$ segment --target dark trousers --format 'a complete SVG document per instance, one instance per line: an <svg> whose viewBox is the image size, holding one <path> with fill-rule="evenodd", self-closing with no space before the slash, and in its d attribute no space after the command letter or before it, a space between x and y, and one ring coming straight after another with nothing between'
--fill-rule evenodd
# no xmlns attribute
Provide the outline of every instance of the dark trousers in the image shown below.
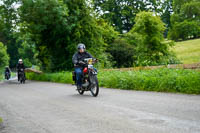
<svg viewBox="0 0 200 133"><path fill-rule="evenodd" d="M75 68L76 78L77 87L78 86L82 86L82 79L83 73L81 68Z"/></svg>

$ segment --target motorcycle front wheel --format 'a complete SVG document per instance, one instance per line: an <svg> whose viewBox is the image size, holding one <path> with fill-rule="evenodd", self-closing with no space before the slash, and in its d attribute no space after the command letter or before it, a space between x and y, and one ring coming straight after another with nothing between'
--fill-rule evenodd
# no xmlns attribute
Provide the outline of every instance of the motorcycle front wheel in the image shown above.
<svg viewBox="0 0 200 133"><path fill-rule="evenodd" d="M79 94L82 95L84 94L84 90L78 90Z"/></svg>
<svg viewBox="0 0 200 133"><path fill-rule="evenodd" d="M22 85L23 81L22 78L20 78L20 82Z"/></svg>
<svg viewBox="0 0 200 133"><path fill-rule="evenodd" d="M96 76L97 75L91 77L91 83L92 85L90 90L92 95L95 97L98 96L99 91L99 87L98 80Z"/></svg>

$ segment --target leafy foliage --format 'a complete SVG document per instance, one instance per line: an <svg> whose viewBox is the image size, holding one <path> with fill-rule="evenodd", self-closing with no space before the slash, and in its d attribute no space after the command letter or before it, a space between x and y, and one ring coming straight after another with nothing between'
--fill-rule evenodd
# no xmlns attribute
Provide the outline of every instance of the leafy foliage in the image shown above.
<svg viewBox="0 0 200 133"><path fill-rule="evenodd" d="M41 0L35 1L29 0L27 1L22 1L22 7L21 5L19 14L21 18L21 30L26 32L30 32L31 35L31 39L35 42L36 49L40 52L38 54L38 58L41 62L43 67L43 69L50 70L55 70L64 69L64 66L66 66L66 62L62 62L67 58L66 44L66 40L65 35L70 33L68 31L67 21L66 17L68 16L67 7L59 1L51 0Z"/></svg>
<svg viewBox="0 0 200 133"><path fill-rule="evenodd" d="M0 4L0 39L7 47L7 51L10 56L10 66L14 68L19 58L24 59L25 65L29 67L36 64L46 71L56 71L69 70L73 68L73 65L71 59L73 54L77 51L76 47L79 42L86 44L87 51L100 60L98 66L102 68L109 67L129 67L141 65L153 65L173 63L177 63L175 56L172 52L169 51L169 46L173 44L164 41L163 34L168 32L168 29L171 25L170 35L174 40L181 39L179 38L185 39L199 37L199 14L198 1L192 0L184 0L180 2L177 0L156 1L152 0L94 0L90 1L82 0L16 0L3 0ZM153 13L141 12L142 11L153 11ZM174 15L170 17L173 11L174 9ZM160 15L161 19L157 16Z"/></svg>
<svg viewBox="0 0 200 133"><path fill-rule="evenodd" d="M178 22L174 23L174 24L172 28L169 33L169 38L170 38L177 41L180 39L185 40L189 39L194 38L200 37L200 27L199 23L195 21L191 21L185 20L185 21L177 23Z"/></svg>
<svg viewBox="0 0 200 133"><path fill-rule="evenodd" d="M200 72L194 70L174 69L170 69L165 68L161 69L150 70L132 71L105 71L101 70L98 76L98 81L99 79L100 86L104 87L115 88L130 90L156 91L161 92L175 92L194 94L200 94L200 84L199 80L200 76ZM39 75L34 73L27 73L27 78L33 80L48 81L62 83L73 83L72 78L72 73L70 72L62 72L58 73L54 73L44 74Z"/></svg>
<svg viewBox="0 0 200 133"><path fill-rule="evenodd" d="M126 39L121 38L117 38L110 46L108 49L108 51L113 57L113 61L115 61L115 66L118 67L129 67L133 65L133 61L134 61L133 57L135 53L134 51L135 51L134 47L127 42Z"/></svg>
<svg viewBox="0 0 200 133"><path fill-rule="evenodd" d="M6 45L5 47L1 41L0 43L0 69L5 68L5 65L6 67L9 63L9 55L7 54L7 50Z"/></svg>
<svg viewBox="0 0 200 133"><path fill-rule="evenodd" d="M17 36L19 36L17 40L17 42L21 44L21 45L18 49L19 54L20 58L23 58L24 59L24 63L26 66L27 67L33 67L31 66L35 64L39 62L35 62L37 61L36 57L38 53L36 50L35 45L36 44L32 41L30 33L24 33L19 35Z"/></svg>
<svg viewBox="0 0 200 133"><path fill-rule="evenodd" d="M116 28L116 30L120 32L121 34L123 31L127 31L127 32L132 29L133 25L135 24L134 20L136 16L136 14L140 12L141 11L158 11L158 8L157 8L160 2L161 1L149 0L93 0L95 10L98 12L101 17L105 19ZM102 13L103 11L103 15Z"/></svg>
<svg viewBox="0 0 200 133"><path fill-rule="evenodd" d="M151 70L133 71L129 71L125 72L121 71L109 71L100 73L99 78L100 82L100 86L102 86L112 88L116 88L132 90L157 91L162 92L177 92L188 93L199 94L200 92L200 87L196 85L200 84L199 83L200 73L196 71L192 70L187 70L179 69L181 70L171 69L154 69L156 70Z"/></svg>
<svg viewBox="0 0 200 133"><path fill-rule="evenodd" d="M21 21L20 26L21 34L30 34L31 40L28 42L34 42L35 47L38 52L37 57L40 61L43 67L43 70L51 71L55 71L71 69L73 66L71 61L72 55L76 52L76 48L77 44L81 42L86 44L87 50L98 58L104 67L108 64L110 64L108 60L109 56L105 51L106 43L111 42L116 35L117 34L112 27L107 24L102 20L98 20L91 15L91 10L84 0L71 1L65 0L58 1L52 0L42 0L34 1L31 0L27 1L22 1L22 5L20 8L20 13ZM112 32L114 34L108 34L108 32Z"/></svg>
<svg viewBox="0 0 200 133"><path fill-rule="evenodd" d="M170 63L169 58L170 54L169 50L169 46L173 45L173 42L167 43L166 41L164 44L164 40L163 33L165 29L164 24L161 20L160 17L154 15L153 13L149 12L140 12L136 17L135 23L136 21L134 28L129 32L136 36L135 38L138 39L137 50L137 64L135 65L154 65L166 63L166 64Z"/></svg>
<svg viewBox="0 0 200 133"><path fill-rule="evenodd" d="M11 67L15 67L18 59L19 59L18 52L18 48L20 44L16 42L17 38L14 34L15 30L14 30L17 26L18 20L17 16L17 12L16 8L17 2L19 0L2 0L0 6L0 41L4 43L7 47L7 51L10 57L10 61L9 63Z"/></svg>
<svg viewBox="0 0 200 133"><path fill-rule="evenodd" d="M185 40L193 38L197 38L200 37L200 23L199 25L200 17L200 2L195 0L184 0L177 1L179 0L174 0L173 7L174 11L175 11L173 15L171 16L171 20L172 26L169 33L169 38L177 41L178 40L180 39Z"/></svg>

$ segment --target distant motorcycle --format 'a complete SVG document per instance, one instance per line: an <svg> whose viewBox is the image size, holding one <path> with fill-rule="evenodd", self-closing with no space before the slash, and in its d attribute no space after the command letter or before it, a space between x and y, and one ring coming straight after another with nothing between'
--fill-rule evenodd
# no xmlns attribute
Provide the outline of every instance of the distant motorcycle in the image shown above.
<svg viewBox="0 0 200 133"><path fill-rule="evenodd" d="M19 80L21 84L24 83L25 83L25 74L24 69L20 69L18 73L19 74L18 78L19 76Z"/></svg>
<svg viewBox="0 0 200 133"><path fill-rule="evenodd" d="M7 72L5 74L5 79L9 80L10 78L10 74L11 73Z"/></svg>
<svg viewBox="0 0 200 133"><path fill-rule="evenodd" d="M90 91L93 96L96 97L98 95L99 91L99 86L97 76L97 71L94 67L93 64L97 62L97 60L95 59L90 58L86 58L84 61L85 64L83 69L82 84L82 88L80 89L78 89L79 94L83 95L85 91ZM73 80L75 83L76 85L76 75L74 71L73 73Z"/></svg>

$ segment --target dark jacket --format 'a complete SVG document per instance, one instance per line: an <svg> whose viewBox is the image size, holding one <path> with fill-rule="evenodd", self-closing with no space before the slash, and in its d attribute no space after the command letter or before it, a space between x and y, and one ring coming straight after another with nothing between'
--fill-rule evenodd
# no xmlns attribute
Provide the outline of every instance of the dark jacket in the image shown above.
<svg viewBox="0 0 200 133"><path fill-rule="evenodd" d="M24 64L19 64L18 62L17 67L17 71L19 71L21 69L25 69L25 68Z"/></svg>
<svg viewBox="0 0 200 133"><path fill-rule="evenodd" d="M11 70L9 68L5 68L5 74L7 72L11 73Z"/></svg>
<svg viewBox="0 0 200 133"><path fill-rule="evenodd" d="M80 65L79 62L80 61L84 61L85 58L93 58L92 55L87 52L83 52L83 53L78 52L74 54L72 60L72 61L76 68L77 67L82 67L81 63Z"/></svg>

